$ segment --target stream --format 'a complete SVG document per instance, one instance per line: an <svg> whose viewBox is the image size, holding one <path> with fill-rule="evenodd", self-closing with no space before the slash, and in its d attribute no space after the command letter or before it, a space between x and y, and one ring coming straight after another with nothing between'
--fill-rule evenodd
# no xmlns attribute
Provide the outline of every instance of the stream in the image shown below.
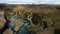
<svg viewBox="0 0 60 34"><path fill-rule="evenodd" d="M21 26L16 34L30 34L29 30L27 28L28 25L30 24L28 20L24 19L20 19L24 24ZM14 18L18 19L18 16L17 15L14 15L10 17L13 18L14 20ZM15 26L11 24L10 26Z"/></svg>

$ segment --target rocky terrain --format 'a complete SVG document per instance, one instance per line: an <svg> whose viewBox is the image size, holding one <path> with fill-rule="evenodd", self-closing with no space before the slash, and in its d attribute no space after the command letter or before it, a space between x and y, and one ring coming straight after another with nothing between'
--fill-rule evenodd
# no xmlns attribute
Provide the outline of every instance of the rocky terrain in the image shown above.
<svg viewBox="0 0 60 34"><path fill-rule="evenodd" d="M42 14L45 14L52 17L55 21L55 23L54 28L48 28L48 30L43 30L38 32L37 34L53 34L54 33L54 29L59 29L60 27L60 22L59 24L60 20L60 5L2 5L4 6L0 6L0 28L2 28L3 27L5 23L4 14L3 15L4 11L5 11L9 13L11 12L11 13L15 12L19 12L18 11L22 13L26 11L26 12L30 12L40 14L38 15ZM10 28L8 29L3 33L6 34L12 34L13 33L11 29ZM11 21L14 21L15 24L17 24L17 28L19 25L22 25L16 22L18 22L20 21L15 20L17 21L15 21L13 18ZM7 11L4 9L8 8ZM3 9L2 10L2 8L3 8ZM22 22L20 22L20 23L21 23Z"/></svg>

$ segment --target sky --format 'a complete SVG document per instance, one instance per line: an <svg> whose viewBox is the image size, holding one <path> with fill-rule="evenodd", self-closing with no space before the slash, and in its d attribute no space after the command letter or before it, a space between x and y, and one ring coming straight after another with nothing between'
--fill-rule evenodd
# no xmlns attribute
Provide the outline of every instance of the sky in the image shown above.
<svg viewBox="0 0 60 34"><path fill-rule="evenodd" d="M0 3L12 4L60 4L60 0L0 0Z"/></svg>

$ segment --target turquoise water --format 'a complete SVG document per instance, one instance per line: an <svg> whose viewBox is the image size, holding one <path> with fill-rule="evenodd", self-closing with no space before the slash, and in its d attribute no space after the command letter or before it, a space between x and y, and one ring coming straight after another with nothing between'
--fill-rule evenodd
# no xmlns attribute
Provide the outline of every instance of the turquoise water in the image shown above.
<svg viewBox="0 0 60 34"><path fill-rule="evenodd" d="M15 23L14 25L11 21L11 23L7 23L7 24L10 28L14 28L15 27Z"/></svg>
<svg viewBox="0 0 60 34"><path fill-rule="evenodd" d="M22 34L30 34L30 33L27 28L27 27L29 24L30 23L26 20L21 19L23 20L22 21L24 24L19 28L19 32L17 33Z"/></svg>
<svg viewBox="0 0 60 34"><path fill-rule="evenodd" d="M24 19L20 19L24 24L20 27L17 33L18 34L30 34L30 33L27 28L28 24L29 26L29 21ZM10 24L8 25L10 28L14 28L16 26L12 23L8 23ZM14 18L18 19L18 16L17 15L14 15L10 17L14 19L16 19Z"/></svg>
<svg viewBox="0 0 60 34"><path fill-rule="evenodd" d="M15 14L16 15L12 15L11 18L16 19L19 17Z"/></svg>

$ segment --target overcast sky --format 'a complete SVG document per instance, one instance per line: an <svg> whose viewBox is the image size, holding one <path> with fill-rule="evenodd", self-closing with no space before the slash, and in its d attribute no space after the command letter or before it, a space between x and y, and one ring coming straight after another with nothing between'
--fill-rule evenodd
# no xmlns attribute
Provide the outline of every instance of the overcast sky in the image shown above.
<svg viewBox="0 0 60 34"><path fill-rule="evenodd" d="M33 4L31 3L36 4L60 4L60 0L0 0L0 3L4 3L11 4Z"/></svg>

